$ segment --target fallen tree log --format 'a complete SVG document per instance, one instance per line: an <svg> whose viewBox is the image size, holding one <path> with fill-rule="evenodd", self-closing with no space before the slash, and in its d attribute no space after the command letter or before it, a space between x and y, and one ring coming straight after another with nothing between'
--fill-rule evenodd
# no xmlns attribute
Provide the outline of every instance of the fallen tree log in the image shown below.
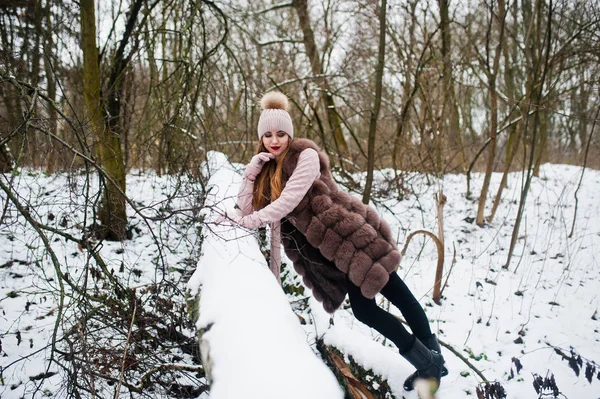
<svg viewBox="0 0 600 399"><path fill-rule="evenodd" d="M345 391L345 399L376 399L394 397L387 382L377 375L361 366L350 358L348 362L344 360L344 356L341 351L334 347L324 343L321 338L317 342L317 348L323 357L328 366L335 374L338 381Z"/></svg>
<svg viewBox="0 0 600 399"><path fill-rule="evenodd" d="M237 188L235 181L240 178L222 154L208 153L208 166L213 172L208 184L210 194L206 200L206 205L214 211L205 213L203 227L202 253L196 270L188 284L190 314L197 327L202 362L210 384L210 399L231 398L304 398L342 399L343 393L333 374L309 346L305 334L284 293L267 266L253 233L234 225L209 223L226 209L232 209Z"/></svg>

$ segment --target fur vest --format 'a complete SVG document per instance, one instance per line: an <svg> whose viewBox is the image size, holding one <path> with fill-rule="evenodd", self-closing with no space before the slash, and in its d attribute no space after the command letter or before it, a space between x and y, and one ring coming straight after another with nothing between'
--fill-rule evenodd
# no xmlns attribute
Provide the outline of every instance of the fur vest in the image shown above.
<svg viewBox="0 0 600 399"><path fill-rule="evenodd" d="M372 299L388 282L389 274L397 269L401 256L392 237L389 225L379 217L375 210L338 188L332 177L327 155L320 151L315 143L307 139L294 139L283 162L283 184L287 182L295 169L300 153L308 147L318 151L320 164L320 176L314 183L296 208L283 220L281 229L283 246L287 255L294 264L295 269L303 278L304 282L312 291L316 299L322 302L326 311L333 312L341 305L347 292L346 280L359 287L366 298Z"/></svg>

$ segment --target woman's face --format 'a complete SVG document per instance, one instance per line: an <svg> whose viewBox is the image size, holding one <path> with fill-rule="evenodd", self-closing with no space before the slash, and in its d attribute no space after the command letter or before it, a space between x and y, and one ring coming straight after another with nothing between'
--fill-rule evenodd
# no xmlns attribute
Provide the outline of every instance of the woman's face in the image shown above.
<svg viewBox="0 0 600 399"><path fill-rule="evenodd" d="M280 155L284 153L288 146L290 141L290 136L286 132L282 131L268 131L262 136L262 140L263 144L267 151L275 156L275 159L278 159Z"/></svg>

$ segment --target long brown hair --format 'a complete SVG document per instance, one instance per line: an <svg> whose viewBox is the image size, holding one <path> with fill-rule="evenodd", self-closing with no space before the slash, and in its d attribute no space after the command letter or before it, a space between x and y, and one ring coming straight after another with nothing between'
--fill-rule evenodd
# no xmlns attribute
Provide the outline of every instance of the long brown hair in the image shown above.
<svg viewBox="0 0 600 399"><path fill-rule="evenodd" d="M280 157L278 161L272 161L266 162L261 171L256 178L253 191L253 197L252 204L254 209L258 210L264 208L279 197L283 189L282 185L282 172L283 162L290 148L292 138L290 138L287 147ZM268 152L261 138L259 141L256 153L264 152Z"/></svg>

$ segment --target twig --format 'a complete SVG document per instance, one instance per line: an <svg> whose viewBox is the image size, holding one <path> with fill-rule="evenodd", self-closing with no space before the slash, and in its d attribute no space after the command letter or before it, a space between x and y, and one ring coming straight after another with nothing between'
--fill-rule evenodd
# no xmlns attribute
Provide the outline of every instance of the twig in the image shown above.
<svg viewBox="0 0 600 399"><path fill-rule="evenodd" d="M128 294L128 290L119 282L109 270L106 264L99 254L97 250L91 248L88 241L83 239L79 239L67 233L43 224L33 218L28 208L22 204L14 194L10 191L10 187L5 185L0 178L0 188L6 192L8 197L18 210L35 230L42 239L50 254L53 263L58 274L59 283L63 292L63 282L62 272L60 272L60 263L50 246L50 243L43 231L44 230L60 235L65 238L77 243L83 248L88 249L94 259L103 271L108 279ZM68 279L64 279L75 292L80 292L79 288ZM95 298L88 294L88 298Z"/></svg>
<svg viewBox="0 0 600 399"><path fill-rule="evenodd" d="M131 295L131 299L133 303L133 312L125 346L123 352L123 356L119 379L115 392L114 398L117 399L119 398L120 387L121 387L123 381L125 365L127 357L127 350L128 352L132 332L135 320L135 317L137 309L137 301L135 296L136 292L135 288L134 288Z"/></svg>
<svg viewBox="0 0 600 399"><path fill-rule="evenodd" d="M204 368L201 366L194 366L183 364L177 364L170 363L166 364L163 364L153 368L146 372L142 377L138 385L134 385L123 381L122 385L135 392L140 393L147 386L147 382L153 374L160 371L173 370L183 371L198 372L203 372ZM90 369L90 374L108 380L106 381L118 382L117 378L91 370Z"/></svg>
<svg viewBox="0 0 600 399"><path fill-rule="evenodd" d="M405 254L408 246L412 238L417 234L423 234L430 237L435 243L437 248L438 258L437 266L436 270L442 270L443 266L444 259L444 255L443 246L439 238L432 233L426 230L418 230L413 232L409 235L403 248L401 252L402 257ZM441 291L439 296L433 295L433 299L436 304L440 305ZM436 281L434 281L434 287L440 284L441 278L441 274L438 282L437 272L436 274Z"/></svg>
<svg viewBox="0 0 600 399"><path fill-rule="evenodd" d="M449 277L452 271L454 266L456 263L456 250L454 242L453 245L453 257L452 262L450 266L449 270L446 276L446 279L442 287L441 286L440 296L441 296L444 290L447 285Z"/></svg>
<svg viewBox="0 0 600 399"><path fill-rule="evenodd" d="M450 345L446 343L438 338L438 342L464 362L470 368L481 378L483 382L489 382L489 380L483 375L481 371L474 366L471 362Z"/></svg>
<svg viewBox="0 0 600 399"><path fill-rule="evenodd" d="M575 201L575 205L572 225L570 233L569 232L568 238L571 238L574 232L578 206L578 194L583 178L587 163L588 155L591 141L593 133L594 132L597 120L600 113L600 105L597 109L596 113L589 135L587 142L582 171L578 184L577 188L574 193Z"/></svg>
<svg viewBox="0 0 600 399"><path fill-rule="evenodd" d="M52 337L52 348L48 365L48 370L54 359L54 354L56 350L57 335L62 316L64 304L65 293L64 282L63 284L64 277L60 267L60 263L56 254L52 248L48 238L31 215L28 209L24 207L16 197L0 178L0 187L6 194L8 198L36 231L43 243L50 256L56 275L59 287L59 299L58 312L54 326ZM69 285L73 285L68 280Z"/></svg>
<svg viewBox="0 0 600 399"><path fill-rule="evenodd" d="M434 196L437 204L438 230L438 238L440 242L442 249L442 254L444 254L445 245L444 230L444 224L443 207L447 202L447 198L443 192L442 188L440 185L438 193ZM438 264L436 270L433 297L434 302L439 304L441 299L441 282L443 274L443 260L441 263L438 258Z"/></svg>
<svg viewBox="0 0 600 399"><path fill-rule="evenodd" d="M135 213L139 215L147 226L156 243L159 241L149 223L149 217L145 216L134 201L131 200L120 188L114 179L110 175L106 173L103 167L93 159L91 155L85 154L77 150L64 140L39 126L30 123L29 126L35 129L60 143L66 148L72 152L75 156L80 158L93 167L98 171L102 178L110 182L123 197L127 203L131 206ZM24 87L35 93L36 97L38 96L47 102L52 106L74 131L78 131L77 126L64 113L54 101L42 93L38 91L37 87L11 77L5 74L0 71L0 81L6 81L18 88ZM163 270L167 269L162 251L159 245L158 248L160 254L159 258L161 262Z"/></svg>

